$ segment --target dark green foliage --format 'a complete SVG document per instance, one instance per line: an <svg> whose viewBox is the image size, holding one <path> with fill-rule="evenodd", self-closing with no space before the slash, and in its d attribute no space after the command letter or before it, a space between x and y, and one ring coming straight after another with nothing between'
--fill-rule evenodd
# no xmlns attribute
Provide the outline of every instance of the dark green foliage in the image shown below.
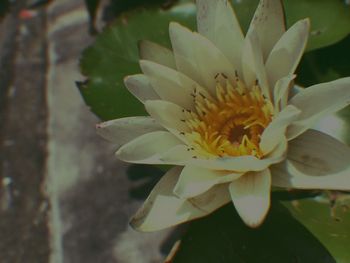
<svg viewBox="0 0 350 263"><path fill-rule="evenodd" d="M195 262L208 263L272 263L317 263L335 263L335 261L324 246L302 225L296 220L291 215L285 207L277 202L274 202L267 218L263 225L256 229L252 229L244 225L231 203L208 217L198 220L192 223L188 231L184 236L179 250L175 258L174 263L191 263Z"/></svg>

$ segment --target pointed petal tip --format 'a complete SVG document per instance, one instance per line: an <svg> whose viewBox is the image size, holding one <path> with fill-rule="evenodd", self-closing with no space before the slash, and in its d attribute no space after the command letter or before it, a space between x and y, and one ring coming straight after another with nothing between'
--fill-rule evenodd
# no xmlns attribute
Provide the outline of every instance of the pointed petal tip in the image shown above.
<svg viewBox="0 0 350 263"><path fill-rule="evenodd" d="M137 222L133 216L129 221L129 223L128 223L130 227L134 229L134 230L138 230L139 226L137 223Z"/></svg>
<svg viewBox="0 0 350 263"><path fill-rule="evenodd" d="M124 161L122 157L123 155L122 147L120 147L115 153L115 155L119 160Z"/></svg>
<svg viewBox="0 0 350 263"><path fill-rule="evenodd" d="M243 199L239 202L244 203L244 206L239 206L241 207L237 210L243 222L248 226L252 228L257 228L262 225L266 218L270 209L270 201L268 204L266 208L266 200L261 200L261 202L257 202L256 198L249 200L248 196L246 200Z"/></svg>
<svg viewBox="0 0 350 263"><path fill-rule="evenodd" d="M187 189L184 187L182 187L177 184L174 188L173 193L175 196L182 200L188 200L206 192L207 191L202 192L201 190L198 194L196 192L195 196L192 191L189 190L191 189Z"/></svg>
<svg viewBox="0 0 350 263"><path fill-rule="evenodd" d="M146 65L147 65L149 61L148 61L144 59L140 59L139 62L139 66L140 64L141 68Z"/></svg>
<svg viewBox="0 0 350 263"><path fill-rule="evenodd" d="M129 226L133 229L138 232L148 233L158 231L165 230L165 229L173 227L184 222L180 222L178 223L174 222L168 225L166 224L153 224L152 222L148 222L144 220L141 215L135 214L129 221Z"/></svg>
<svg viewBox="0 0 350 263"><path fill-rule="evenodd" d="M231 196L232 201L238 213L245 224L250 227L255 228L262 224L267 215L270 208L271 175L269 170L267 169L263 171L256 173L249 173L243 176L239 179L235 181L230 184L229 189Z"/></svg>
<svg viewBox="0 0 350 263"><path fill-rule="evenodd" d="M126 86L129 84L130 84L130 82L132 78L133 75L126 75L128 76L124 76L123 81Z"/></svg>
<svg viewBox="0 0 350 263"><path fill-rule="evenodd" d="M181 26L178 22L172 21L169 23L169 30L170 32L175 29L182 27Z"/></svg>
<svg viewBox="0 0 350 263"><path fill-rule="evenodd" d="M305 25L310 26L311 22L310 18L306 18L301 20Z"/></svg>
<svg viewBox="0 0 350 263"><path fill-rule="evenodd" d="M194 32L188 28L187 27L180 24L179 22L171 21L169 24L169 28L170 36L172 35L172 31L186 31L192 33Z"/></svg>
<svg viewBox="0 0 350 263"><path fill-rule="evenodd" d="M140 56L140 57L142 60L144 56L143 55L144 51L147 51L148 48L150 48L150 46L155 45L159 45L148 40L146 40L142 39L137 41L137 45Z"/></svg>
<svg viewBox="0 0 350 263"><path fill-rule="evenodd" d="M104 136L100 133L103 132L107 127L107 129L112 125L113 125L114 122L119 120L121 119L115 119L111 120L95 124L95 127L96 131L98 134Z"/></svg>
<svg viewBox="0 0 350 263"><path fill-rule="evenodd" d="M159 64L155 62L148 60L144 59L140 59L139 62L139 66L140 64L141 69L146 76L147 76L147 73L150 69L151 68L155 66L156 65L160 66L159 65Z"/></svg>
<svg viewBox="0 0 350 263"><path fill-rule="evenodd" d="M306 18L304 19L303 19L297 22L298 23L302 24L303 25L303 29L307 32L310 32L311 22L310 18Z"/></svg>
<svg viewBox="0 0 350 263"><path fill-rule="evenodd" d="M148 232L152 231L150 230L147 231L147 227L145 228L140 221L141 220L139 220L134 216L130 219L129 224L129 226L136 231L141 232Z"/></svg>
<svg viewBox="0 0 350 263"><path fill-rule="evenodd" d="M302 31L303 33L308 32L310 32L311 21L310 18L306 18L299 20L296 22L295 23L292 27L289 28L291 28L295 26L297 26L301 32Z"/></svg>
<svg viewBox="0 0 350 263"><path fill-rule="evenodd" d="M98 130L102 128L103 128L103 123L99 123L95 125L95 129Z"/></svg>
<svg viewBox="0 0 350 263"><path fill-rule="evenodd" d="M138 232L142 232L144 233L158 231L164 229L162 228L158 228L154 225L155 226L152 226L142 221L141 218L138 218L137 214L131 218L129 222L129 226L134 230Z"/></svg>

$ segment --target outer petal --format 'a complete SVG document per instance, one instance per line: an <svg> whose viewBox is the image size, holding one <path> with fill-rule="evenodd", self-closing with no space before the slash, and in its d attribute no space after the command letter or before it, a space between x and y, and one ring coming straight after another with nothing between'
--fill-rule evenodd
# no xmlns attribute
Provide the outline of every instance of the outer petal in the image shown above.
<svg viewBox="0 0 350 263"><path fill-rule="evenodd" d="M289 75L278 80L275 85L273 95L274 93L274 100L273 98L275 108L278 112L279 111L283 109L287 106L288 98L290 89L294 79L295 79L296 75L292 74L294 75Z"/></svg>
<svg viewBox="0 0 350 263"><path fill-rule="evenodd" d="M228 192L227 185L222 185L214 187L214 188L206 193L195 198L187 199L180 199L172 193L182 168L176 167L167 172L157 184L143 205L130 222L131 226L137 230L146 232L160 230L169 227L197 218L202 217L216 210L230 201L230 196Z"/></svg>
<svg viewBox="0 0 350 263"><path fill-rule="evenodd" d="M277 115L264 131L261 137L260 147L264 154L271 152L282 140L285 140L285 136L286 128L295 120L296 120L301 111L292 105L288 105L286 108Z"/></svg>
<svg viewBox="0 0 350 263"><path fill-rule="evenodd" d="M273 184L277 186L310 189L350 190L350 148L332 137L315 130L309 130L296 139L290 142L290 147L288 154L287 161L283 163L276 165L271 168L273 173Z"/></svg>
<svg viewBox="0 0 350 263"><path fill-rule="evenodd" d="M216 47L207 39L197 33L194 33L177 23L171 22L169 28L172 45L178 70L190 77L213 94L215 93L216 82L215 78L219 72L227 76L234 83L235 70L233 66L217 47Z"/></svg>
<svg viewBox="0 0 350 263"><path fill-rule="evenodd" d="M305 173L297 167L294 162L286 161L271 168L272 174L273 174L272 185L280 187L302 189L314 189L337 190L341 190L350 191L350 169L345 170L339 173L322 176L311 176Z"/></svg>
<svg viewBox="0 0 350 263"><path fill-rule="evenodd" d="M227 183L232 181L240 177L243 173L234 173L227 171L219 171L211 170L190 165L186 165L182 171L180 175L179 179L174 189L174 193L181 198L190 198L201 194L208 190L217 184Z"/></svg>
<svg viewBox="0 0 350 263"><path fill-rule="evenodd" d="M323 116L337 111L350 104L350 77L347 77L326 83L318 84L302 90L291 99L289 103L302 110L298 120L291 125L288 130L288 138L293 139L315 124L315 122Z"/></svg>
<svg viewBox="0 0 350 263"><path fill-rule="evenodd" d="M140 58L146 60L152 61L165 66L172 68L176 68L175 60L172 51L162 46L157 44L150 41L143 40L139 42L139 48Z"/></svg>
<svg viewBox="0 0 350 263"><path fill-rule="evenodd" d="M118 150L116 154L118 158L124 161L134 163L159 164L170 164L165 158L164 156L169 155L169 151L171 153L173 149L182 144L182 142L169 132L165 131L157 131L155 132L148 133L139 137L124 145ZM176 154L180 155L185 154L180 152L176 151Z"/></svg>
<svg viewBox="0 0 350 263"><path fill-rule="evenodd" d="M159 95L154 91L148 79L145 75L141 74L140 74L128 76L124 79L124 83L129 91L138 99L143 103L147 100L153 100L160 99Z"/></svg>
<svg viewBox="0 0 350 263"><path fill-rule="evenodd" d="M150 101L146 101L145 106L147 111L156 121L169 130L177 136L182 132L190 131L187 125L184 121L186 118L185 110L179 106L173 103L165 101L159 100L154 100Z"/></svg>
<svg viewBox="0 0 350 263"><path fill-rule="evenodd" d="M198 84L188 77L180 72L153 62L142 60L140 63L143 72L149 79L154 89L161 99L169 101L174 103L186 109L194 109L194 104L192 95L199 92L205 96L209 96L206 90L199 86Z"/></svg>
<svg viewBox="0 0 350 263"><path fill-rule="evenodd" d="M164 128L158 124L155 120L149 117L125 117L127 118L116 119L101 123L96 125L97 133L106 139L110 141L119 145L122 145L144 134L155 131L164 130Z"/></svg>
<svg viewBox="0 0 350 263"><path fill-rule="evenodd" d="M244 37L234 11L228 0L220 0L216 1L210 0L197 0L197 24L199 33L207 38L218 47L236 68L239 72L238 63L241 58L241 53Z"/></svg>
<svg viewBox="0 0 350 263"><path fill-rule="evenodd" d="M248 173L244 175L230 184L229 188L232 200L235 206L238 213L242 219L248 226L253 227L257 227L262 223L266 216L270 206L271 175L269 169L267 169L260 172Z"/></svg>
<svg viewBox="0 0 350 263"><path fill-rule="evenodd" d="M292 27L290 27L276 44L268 57L266 64L266 68L269 76L269 80L272 88L278 80L285 76L293 74L297 67L304 51L307 41L309 33L310 23L308 19L307 19L296 22Z"/></svg>
<svg viewBox="0 0 350 263"><path fill-rule="evenodd" d="M263 93L267 98L271 99L271 94L266 73L265 67L263 59L263 55L257 34L253 30L245 41L245 45L243 50L242 63L243 74L245 79L246 86L252 86L254 81L258 81Z"/></svg>
<svg viewBox="0 0 350 263"><path fill-rule="evenodd" d="M289 149L287 155L287 159L294 163L307 174L317 176L332 174L342 171L350 167L350 148L334 138L321 132L314 130L309 130L289 143Z"/></svg>
<svg viewBox="0 0 350 263"><path fill-rule="evenodd" d="M244 79L245 84L249 87L253 85L256 80L255 66L255 62L252 50L251 38L246 37L245 40L242 52L242 58L241 62L242 66L242 75Z"/></svg>
<svg viewBox="0 0 350 263"><path fill-rule="evenodd" d="M337 113L333 113L325 116L320 119L312 128L321 132L329 135L342 142L343 143L347 144L347 139L349 132L349 128L350 128L345 118L341 117Z"/></svg>
<svg viewBox="0 0 350 263"><path fill-rule="evenodd" d="M253 31L257 32L262 48L264 59L266 59L275 44L280 38L285 31L285 22L283 9L282 5L281 0L261 0L253 18L247 33L248 37L251 33Z"/></svg>

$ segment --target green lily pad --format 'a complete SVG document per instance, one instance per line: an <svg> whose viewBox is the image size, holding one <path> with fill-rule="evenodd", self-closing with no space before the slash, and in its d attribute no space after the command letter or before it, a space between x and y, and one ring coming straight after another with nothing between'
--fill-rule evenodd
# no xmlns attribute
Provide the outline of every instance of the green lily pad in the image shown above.
<svg viewBox="0 0 350 263"><path fill-rule="evenodd" d="M244 225L234 209L232 203L228 205L207 217L196 221L192 222L187 232L182 238L179 249L173 259L173 263L191 263L195 262L212 263L233 263L238 262L255 263L296 263L308 263L312 262L323 263L327 263L336 262L326 249L304 226L294 219L285 207L278 202L273 202L272 207L266 220L262 226L256 229L252 229Z"/></svg>
<svg viewBox="0 0 350 263"><path fill-rule="evenodd" d="M288 27L289 27L298 20L309 17L311 22L311 30L307 50L312 50L324 47L335 43L341 40L350 33L350 5L345 3L345 1L313 0L304 0L300 1L290 0L284 0L287 23Z"/></svg>
<svg viewBox="0 0 350 263"><path fill-rule="evenodd" d="M298 75L297 80L298 84L306 87L314 84L331 81L339 78L346 77L350 76L350 35L344 39L336 44L328 47L312 51L305 54L302 60L297 73Z"/></svg>
<svg viewBox="0 0 350 263"><path fill-rule="evenodd" d="M346 263L350 262L350 253L349 249L350 239L350 195L345 193L333 192L332 194L338 197L337 198L334 207L332 208L328 198L320 197L313 199L308 199L284 203L288 208L294 217L308 229L328 250L336 260L337 263ZM309 261L312 262L319 262L317 261Z"/></svg>
<svg viewBox="0 0 350 263"><path fill-rule="evenodd" d="M153 41L166 46L169 46L168 26L171 21L177 21L189 27L194 28L195 5L191 4L183 4L168 10L152 9L142 9L128 13L119 18L114 24L97 37L95 44L84 51L81 61L81 67L82 73L89 78L86 83L80 83L79 88L83 96L86 103L90 106L92 111L104 120L126 116L143 115L145 114L142 104L137 101L127 90L124 86L123 80L125 76L141 72L138 63L139 58L137 45L140 40L145 39Z"/></svg>
<svg viewBox="0 0 350 263"><path fill-rule="evenodd" d="M350 32L350 5L346 4L345 1L340 1L318 0L317 2L313 0L302 0L298 1L292 0L285 0L283 1L285 9L287 29L293 25L293 24L301 19L310 18L311 24L310 37L308 43L307 50L309 51L331 45L345 38ZM255 8L259 1L258 0L233 1L233 4L243 29L246 31L250 22L250 18L254 15Z"/></svg>
<svg viewBox="0 0 350 263"><path fill-rule="evenodd" d="M141 115L145 113L143 107L124 87L123 78L127 75L139 73L137 44L139 40L146 39L169 47L168 27L169 21L177 21L191 29L195 29L195 4L183 0L175 7L165 10L154 8L140 9L122 14L114 23L98 36L94 45L84 51L81 61L81 71L88 78L86 82L78 85L85 102L90 106L92 111L104 120L133 115ZM350 17L349 6L340 1L321 0L316 2L309 0L295 1L289 0L285 1L288 25L304 17L310 17L312 22L312 33L309 50L334 43L350 32ZM258 0L253 0L232 1L237 14L244 31L246 30L254 13Z"/></svg>

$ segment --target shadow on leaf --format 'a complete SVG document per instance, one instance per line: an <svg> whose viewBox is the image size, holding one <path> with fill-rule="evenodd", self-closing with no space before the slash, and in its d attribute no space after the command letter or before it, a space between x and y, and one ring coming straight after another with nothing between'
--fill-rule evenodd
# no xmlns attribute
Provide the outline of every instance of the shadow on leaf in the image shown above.
<svg viewBox="0 0 350 263"><path fill-rule="evenodd" d="M334 263L335 261L327 250L307 229L291 216L287 209L278 202L274 201L268 216L263 225L256 229L252 229L244 225L231 203L209 216L191 223L190 227L187 233L183 236L180 247L173 261L175 263L199 262L206 263L232 263L236 262L255 263L261 262L268 263L310 263L314 262L321 263Z"/></svg>

